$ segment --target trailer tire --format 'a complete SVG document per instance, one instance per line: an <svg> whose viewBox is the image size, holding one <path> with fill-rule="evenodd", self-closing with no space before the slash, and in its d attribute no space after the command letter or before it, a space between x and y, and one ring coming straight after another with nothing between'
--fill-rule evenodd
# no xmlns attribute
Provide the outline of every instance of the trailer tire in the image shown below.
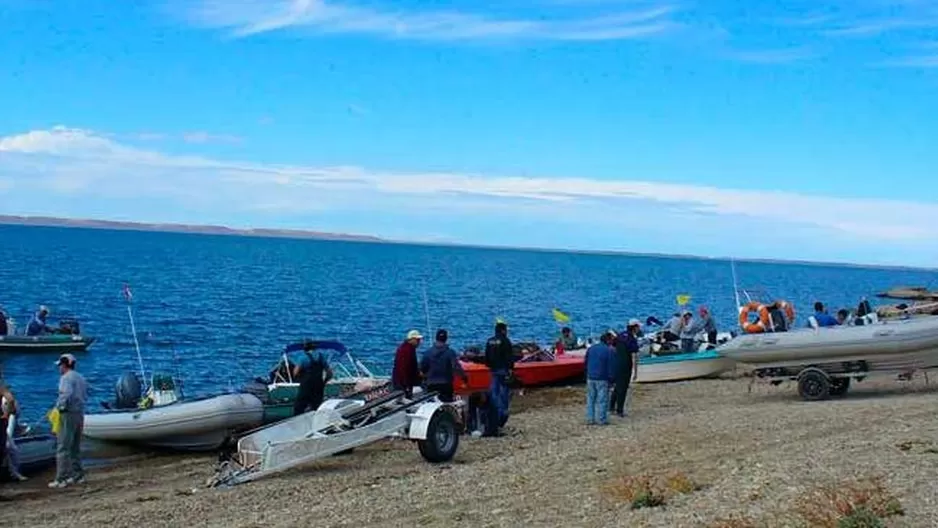
<svg viewBox="0 0 938 528"><path fill-rule="evenodd" d="M425 460L432 463L440 463L449 461L453 458L458 448L460 434L457 425L456 420L452 413L441 408L432 416L427 429L427 439L418 441L418 449Z"/></svg>
<svg viewBox="0 0 938 528"><path fill-rule="evenodd" d="M806 401L818 401L828 399L831 395L831 381L829 376L822 370L815 368L808 368L801 372L798 377L798 391L800 396Z"/></svg>
<svg viewBox="0 0 938 528"><path fill-rule="evenodd" d="M833 396L841 396L845 395L848 391L852 380L848 377L842 378L835 378L831 380L831 384L830 393Z"/></svg>

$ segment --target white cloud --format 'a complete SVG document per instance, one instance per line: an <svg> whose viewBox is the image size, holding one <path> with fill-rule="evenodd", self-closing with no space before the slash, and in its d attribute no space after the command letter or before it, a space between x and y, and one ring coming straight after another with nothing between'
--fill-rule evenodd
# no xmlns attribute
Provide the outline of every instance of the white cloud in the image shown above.
<svg viewBox="0 0 938 528"><path fill-rule="evenodd" d="M382 208L437 208L471 223L475 211L548 222L567 221L589 228L590 223L642 222L651 210L655 216L644 221L668 232L679 239L688 219L706 223L708 218L724 219L724 235L744 241L748 235L771 237L783 232L804 230L832 240L853 239L875 244L938 243L938 225L920 219L938 217L938 204L888 200L840 198L633 180L608 181L584 178L495 177L445 173L407 173L375 171L357 167L321 167L281 166L229 162L197 157L181 157L122 145L97 132L61 126L0 138L0 182L7 193L20 190L19 181L33 189L66 196L92 196L98 199L164 199L178 206L211 212L213 207L234 213L292 214L335 210L356 211L372 216L375 229L382 227Z"/></svg>
<svg viewBox="0 0 938 528"><path fill-rule="evenodd" d="M555 17L520 18L496 16L452 10L414 10L387 3L382 7L366 7L336 0L242 0L235 3L223 0L200 0L192 3L179 3L187 19L198 26L230 30L232 36L243 37L286 29L304 29L316 34L348 33L377 35L391 38L425 40L475 40L509 38L553 40L617 40L639 38L664 32L679 25L669 16L676 11L671 5L647 5L637 9L633 4L627 12L620 6L614 11L586 16L570 15L569 10Z"/></svg>

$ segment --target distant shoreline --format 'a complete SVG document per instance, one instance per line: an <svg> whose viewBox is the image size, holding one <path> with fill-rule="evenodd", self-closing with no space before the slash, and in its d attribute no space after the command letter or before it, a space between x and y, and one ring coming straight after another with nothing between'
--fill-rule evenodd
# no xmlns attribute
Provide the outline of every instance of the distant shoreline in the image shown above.
<svg viewBox="0 0 938 528"><path fill-rule="evenodd" d="M205 235L239 236L265 238L273 238L391 244L427 247L443 247L500 250L511 250L563 254L575 254L617 256L727 262L734 261L742 263L800 265L900 271L915 271L936 272L938 268L883 264L867 264L847 262L760 258L739 258L727 256L710 257L697 255L636 252L613 250L595 250L486 245L451 242L429 242L387 239L370 235L325 232L309 230L272 228L238 228L216 225L196 225L173 223L156 223L90 219L76 219L42 216L0 215L0 225L37 227L76 228L123 231L158 232Z"/></svg>

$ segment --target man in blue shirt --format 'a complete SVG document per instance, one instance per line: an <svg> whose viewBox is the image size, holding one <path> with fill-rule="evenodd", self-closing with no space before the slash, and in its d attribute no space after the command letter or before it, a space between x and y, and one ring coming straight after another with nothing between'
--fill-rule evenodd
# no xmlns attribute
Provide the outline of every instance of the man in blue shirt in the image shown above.
<svg viewBox="0 0 938 528"><path fill-rule="evenodd" d="M600 342L592 345L587 349L585 357L587 384L587 398L586 421L587 425L599 424L608 425L609 398L610 384L615 378L615 361L614 357L615 351L610 344L616 335L610 331L602 336Z"/></svg>
<svg viewBox="0 0 938 528"><path fill-rule="evenodd" d="M30 321L27 328L27 336L37 336L49 333L52 333L52 329L46 324L47 317L49 312L46 306L40 306L39 310Z"/></svg>
<svg viewBox="0 0 938 528"><path fill-rule="evenodd" d="M814 317L819 327L829 327L836 326L839 324L836 319L825 311L823 303L819 302L814 303L815 312Z"/></svg>

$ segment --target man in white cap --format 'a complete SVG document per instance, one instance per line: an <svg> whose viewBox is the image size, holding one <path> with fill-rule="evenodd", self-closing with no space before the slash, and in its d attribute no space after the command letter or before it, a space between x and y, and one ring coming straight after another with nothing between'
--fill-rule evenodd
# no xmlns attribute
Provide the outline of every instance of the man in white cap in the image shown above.
<svg viewBox="0 0 938 528"><path fill-rule="evenodd" d="M75 370L76 360L72 354L64 354L54 363L58 366L60 374L59 393L56 405L61 421L57 439L56 467L56 476L54 481L49 483L49 488L63 488L69 485L84 483L85 477L80 458L80 445L83 427L85 407L88 396L88 388L84 377Z"/></svg>
<svg viewBox="0 0 938 528"><path fill-rule="evenodd" d="M630 383L637 377L639 347L637 338L641 328L641 321L632 318L628 323L626 331L619 334L616 338L614 343L616 354L615 382L613 397L610 401L610 410L614 411L619 417L624 417L626 413L625 405Z"/></svg>
<svg viewBox="0 0 938 528"><path fill-rule="evenodd" d="M420 385L420 375L418 365L417 350L422 341L423 337L418 330L411 330L407 334L405 339L397 349L394 362L391 381L392 385L395 390L403 390L407 398L411 398L413 393L413 387Z"/></svg>

